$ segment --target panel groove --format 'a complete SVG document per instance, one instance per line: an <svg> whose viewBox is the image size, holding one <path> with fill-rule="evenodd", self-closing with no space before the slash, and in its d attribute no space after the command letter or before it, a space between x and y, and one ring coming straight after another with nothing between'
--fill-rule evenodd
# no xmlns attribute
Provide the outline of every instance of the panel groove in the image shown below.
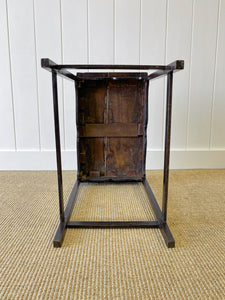
<svg viewBox="0 0 225 300"><path fill-rule="evenodd" d="M138 0L140 1L140 5L139 20L139 64L141 64L141 48L142 34L141 35L142 31L142 0Z"/></svg>
<svg viewBox="0 0 225 300"><path fill-rule="evenodd" d="M66 148L66 140L65 123L65 109L64 92L64 81L65 80L61 79L62 89L62 107L63 113L62 111L63 119L63 139L64 151ZM61 62L63 65L64 61L63 58L64 56L63 45L63 36L62 19L62 5L61 0L59 1L60 19L60 35L61 53Z"/></svg>
<svg viewBox="0 0 225 300"><path fill-rule="evenodd" d="M7 27L7 35L8 45L9 57L10 75L11 92L12 98L11 96L12 106L13 123L14 133L14 139L15 151L17 151L17 145L16 132L15 115L14 95L13 91L13 87L12 70L11 54L10 41L9 25L8 10L8 2L9 1L5 0L6 5L6 9Z"/></svg>
<svg viewBox="0 0 225 300"><path fill-rule="evenodd" d="M211 136L211 150L218 149L225 149L225 130L224 132L225 124L225 120L224 116L225 108L225 100L224 102L225 94L224 76L225 72L225 0L221 0L220 15L219 25L218 38L218 44L217 63L215 83L215 95L213 112L211 128L212 131Z"/></svg>
<svg viewBox="0 0 225 300"><path fill-rule="evenodd" d="M34 0L33 1L33 18L34 36L34 40L35 46L34 44L35 54L35 58L36 66L35 70L36 76L37 96L37 106L38 124L38 129L39 147L40 152L41 150L41 142L40 125L40 112L39 95L39 84L37 68L38 68L37 55L37 40L36 33L35 16L35 11Z"/></svg>
<svg viewBox="0 0 225 300"><path fill-rule="evenodd" d="M166 88L167 82L164 77L162 80L164 81L163 88L163 103L162 114L163 112L162 118L163 122L162 131L162 136L161 149L165 148L164 147L164 139L165 121L166 103L166 93L167 89ZM168 35L168 23L169 5L169 0L166 0L166 13L165 30L165 43L164 60L164 64L168 63L167 62L167 53Z"/></svg>
<svg viewBox="0 0 225 300"><path fill-rule="evenodd" d="M90 32L89 25L89 0L87 0L87 64L91 63L90 62L90 48L89 33Z"/></svg>
<svg viewBox="0 0 225 300"><path fill-rule="evenodd" d="M169 0L166 0L166 14L165 29L165 44L164 59L164 64L166 64L167 60L167 50L168 34L168 22L169 6Z"/></svg>
<svg viewBox="0 0 225 300"><path fill-rule="evenodd" d="M116 24L115 26L116 22L116 0L113 0L113 64L115 64L116 50Z"/></svg>
<svg viewBox="0 0 225 300"><path fill-rule="evenodd" d="M194 27L195 11L195 0L193 0L192 5L192 18L191 41L190 59L189 77L189 81L188 98L187 115L187 122L186 137L186 141L185 150L188 150L188 146L189 132L190 114L190 98L191 82L191 78L192 62L193 44Z"/></svg>
<svg viewBox="0 0 225 300"><path fill-rule="evenodd" d="M203 0L195 1L194 33L193 38L192 67L191 72L190 108L189 123L188 148L210 149L209 148L210 124L214 75L215 65L215 59L217 23L218 15L218 5L219 1Z"/></svg>
<svg viewBox="0 0 225 300"><path fill-rule="evenodd" d="M61 50L60 25L60 2L52 0L46 1L41 0L37 1L34 1L36 36L37 58L38 87L40 118L40 123L41 149L55 149L55 141L53 133L54 131L53 107L52 100L52 93L51 78L50 74L45 74L40 66L40 59L43 57L50 57L59 63L62 59ZM61 76L58 79L58 89L60 121L60 134L62 147L64 150L64 124L63 124L62 81Z"/></svg>
<svg viewBox="0 0 225 300"><path fill-rule="evenodd" d="M87 63L87 6L87 1L81 1L62 1L62 22L63 54L63 61L71 63ZM66 140L65 148L66 150L75 149L76 141L76 135L75 126L76 122L75 103L75 95L74 84L72 81L64 80L64 99L65 107L64 105L65 115L65 142Z"/></svg>
<svg viewBox="0 0 225 300"><path fill-rule="evenodd" d="M161 0L157 1L153 0L142 0L142 19L141 62L143 64L153 64L155 63L163 65L165 60L165 33L166 23L165 25L166 17L166 0ZM149 97L149 121L148 134L148 138L147 142L150 147L154 149L162 149L162 142L163 112L164 90L164 78L158 79L150 82Z"/></svg>
<svg viewBox="0 0 225 300"><path fill-rule="evenodd" d="M139 0L125 0L123 1L117 1L116 10L116 47L117 45L116 54L116 62L119 64L139 64L139 25L140 21L139 19L140 15L139 14L140 4Z"/></svg>
<svg viewBox="0 0 225 300"><path fill-rule="evenodd" d="M209 150L213 149L212 148L212 132L213 128L212 124L213 120L214 107L215 99L216 81L217 62L218 50L219 25L220 21L220 14L221 4L221 0L219 0L218 4L218 8L217 25L216 42L215 59L214 75L213 82L212 102L211 109L210 129L209 146Z"/></svg>

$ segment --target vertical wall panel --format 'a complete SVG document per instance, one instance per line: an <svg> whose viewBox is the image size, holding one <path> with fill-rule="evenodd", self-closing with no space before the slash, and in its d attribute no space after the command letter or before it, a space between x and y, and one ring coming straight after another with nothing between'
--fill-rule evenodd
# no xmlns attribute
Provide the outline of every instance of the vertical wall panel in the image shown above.
<svg viewBox="0 0 225 300"><path fill-rule="evenodd" d="M17 148L20 149L39 149L39 139L38 116L37 94L35 52L35 44L33 20L33 2L29 0L23 0L19 1L13 0L8 0L8 7L9 32L10 42L11 62L12 70L13 90L15 110L15 119Z"/></svg>
<svg viewBox="0 0 225 300"><path fill-rule="evenodd" d="M140 34L139 36L140 30L140 0L115 0L115 64L139 64L139 42Z"/></svg>
<svg viewBox="0 0 225 300"><path fill-rule="evenodd" d="M113 64L113 54L114 50L113 43L113 32L114 34L113 25L113 0L91 0L89 2L88 9L89 13L88 14L89 18L88 22L89 26L89 62L92 64Z"/></svg>
<svg viewBox="0 0 225 300"><path fill-rule="evenodd" d="M166 0L161 0L157 1L151 0L142 0L142 18L141 29L140 60L141 64L165 64L166 20ZM163 119L164 85L164 78L159 78L150 82L149 103L149 117L148 144L148 148L155 149L162 149Z"/></svg>
<svg viewBox="0 0 225 300"><path fill-rule="evenodd" d="M83 64L87 63L87 57L88 53L87 48L87 1L79 0L71 0L67 1L62 1L62 31L63 53L63 63ZM76 141L75 112L75 93L74 82L64 79L64 107L65 129L65 148L70 150L75 149ZM71 72L77 72L77 70L71 70Z"/></svg>
<svg viewBox="0 0 225 300"><path fill-rule="evenodd" d="M211 147L217 149L215 148L225 149L225 0L221 0L219 23L218 47L217 58L217 64L215 82L214 104L213 109L212 121L211 142Z"/></svg>
<svg viewBox="0 0 225 300"><path fill-rule="evenodd" d="M8 42L8 36L7 17L6 0L0 0L0 64L1 68L0 71L0 150L6 149L15 150L14 122L13 109L13 103L11 87L10 68L10 62Z"/></svg>
<svg viewBox="0 0 225 300"><path fill-rule="evenodd" d="M183 59L185 62L185 67L183 71L174 74L173 99L172 131L171 142L171 147L174 149L185 149L186 145L187 125L187 115L189 96L189 82L191 46L192 34L192 21L193 1L189 0L169 0L168 9L168 24L167 47L167 64L178 59Z"/></svg>
<svg viewBox="0 0 225 300"><path fill-rule="evenodd" d="M60 16L60 0L39 0L34 2L36 39L37 59L38 89L40 116L40 127L41 149L54 149L55 147L54 127L52 94L51 77L50 73L40 67L40 62L41 58L49 58L57 63L61 63L62 56L61 51L61 39ZM61 145L62 149L64 145L64 125L63 110L62 87L62 79L58 77L59 108L60 127Z"/></svg>
<svg viewBox="0 0 225 300"><path fill-rule="evenodd" d="M218 7L218 0L200 0L195 1L194 14L194 21L193 44L191 67L190 103L189 120L188 148L201 149L208 149L209 145L210 135L211 115L212 103L215 61L216 47L217 29Z"/></svg>

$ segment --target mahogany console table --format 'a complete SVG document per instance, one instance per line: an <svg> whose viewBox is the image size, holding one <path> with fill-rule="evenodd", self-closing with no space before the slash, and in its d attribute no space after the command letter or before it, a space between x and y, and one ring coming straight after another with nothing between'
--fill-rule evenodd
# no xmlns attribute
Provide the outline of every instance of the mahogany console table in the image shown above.
<svg viewBox="0 0 225 300"><path fill-rule="evenodd" d="M168 247L175 247L175 242L167 223L167 209L169 166L170 147L172 96L173 73L184 68L184 61L178 60L168 65L58 65L46 58L41 60L41 66L52 73L52 80L56 149L59 201L60 223L53 241L54 247L61 247L67 228L159 228ZM156 216L156 221L69 221L77 197L77 193L81 182L110 182L142 182L146 190L150 204ZM148 113L148 89L150 80L167 75L167 92L165 138L164 169L162 211L159 206L145 175L146 161L146 148ZM76 96L77 151L77 179L74 185L65 210L64 209L60 139L58 108L57 75L60 75L75 82ZM94 73L88 72L72 74L68 69L96 70L97 69L136 70L136 72L114 72ZM151 73L144 72L144 70L156 70Z"/></svg>

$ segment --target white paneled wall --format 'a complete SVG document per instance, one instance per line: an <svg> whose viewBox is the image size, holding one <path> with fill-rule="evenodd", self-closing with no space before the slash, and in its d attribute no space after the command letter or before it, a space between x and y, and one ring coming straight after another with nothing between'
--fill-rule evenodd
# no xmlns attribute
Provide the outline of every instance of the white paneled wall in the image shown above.
<svg viewBox="0 0 225 300"><path fill-rule="evenodd" d="M178 59L185 59L185 69L174 75L171 168L225 168L225 0L19 0L0 0L0 169L56 169L54 146L55 148L51 80L51 74L40 68L40 58L47 57L58 63L125 64L166 64ZM166 83L165 78L150 82L147 168L162 168L163 164L164 126ZM58 79L61 143L64 169L73 169L76 165L75 143L76 139L75 124L75 98L73 81Z"/></svg>

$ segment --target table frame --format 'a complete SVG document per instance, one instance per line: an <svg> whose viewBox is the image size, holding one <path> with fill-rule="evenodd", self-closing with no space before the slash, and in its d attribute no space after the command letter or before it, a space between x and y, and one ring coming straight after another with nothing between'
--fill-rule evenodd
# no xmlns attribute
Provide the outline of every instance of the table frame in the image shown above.
<svg viewBox="0 0 225 300"><path fill-rule="evenodd" d="M175 241L168 226L167 221L168 190L169 174L170 147L171 131L172 103L173 75L174 72L184 69L184 60L177 60L168 65L92 65L88 64L82 65L75 65L71 64L59 65L47 58L43 58L41 61L41 67L51 72L52 76L53 105L54 109L55 140L56 144L56 158L57 164L58 186L59 204L60 222L56 233L53 242L54 247L61 247L64 239L67 228L151 228L156 228L160 229L163 237L168 248L172 248L175 247ZM105 69L120 70L137 70L141 71L146 70L156 70L148 75L146 80L150 81L161 76L167 76L166 112L165 133L164 165L163 174L163 186L162 211L160 208L152 190L145 176L140 181L144 186L148 197L149 203L153 210L156 218L156 221L70 221L70 217L77 199L80 182L79 178L77 178L69 198L66 208L64 210L62 171L60 139L60 130L58 106L58 98L57 75L72 80L76 83L78 79L78 76L68 71L68 69L101 70ZM128 179L124 180L118 180L114 182L118 183L131 181ZM144 165L146 162L146 157L144 157Z"/></svg>

